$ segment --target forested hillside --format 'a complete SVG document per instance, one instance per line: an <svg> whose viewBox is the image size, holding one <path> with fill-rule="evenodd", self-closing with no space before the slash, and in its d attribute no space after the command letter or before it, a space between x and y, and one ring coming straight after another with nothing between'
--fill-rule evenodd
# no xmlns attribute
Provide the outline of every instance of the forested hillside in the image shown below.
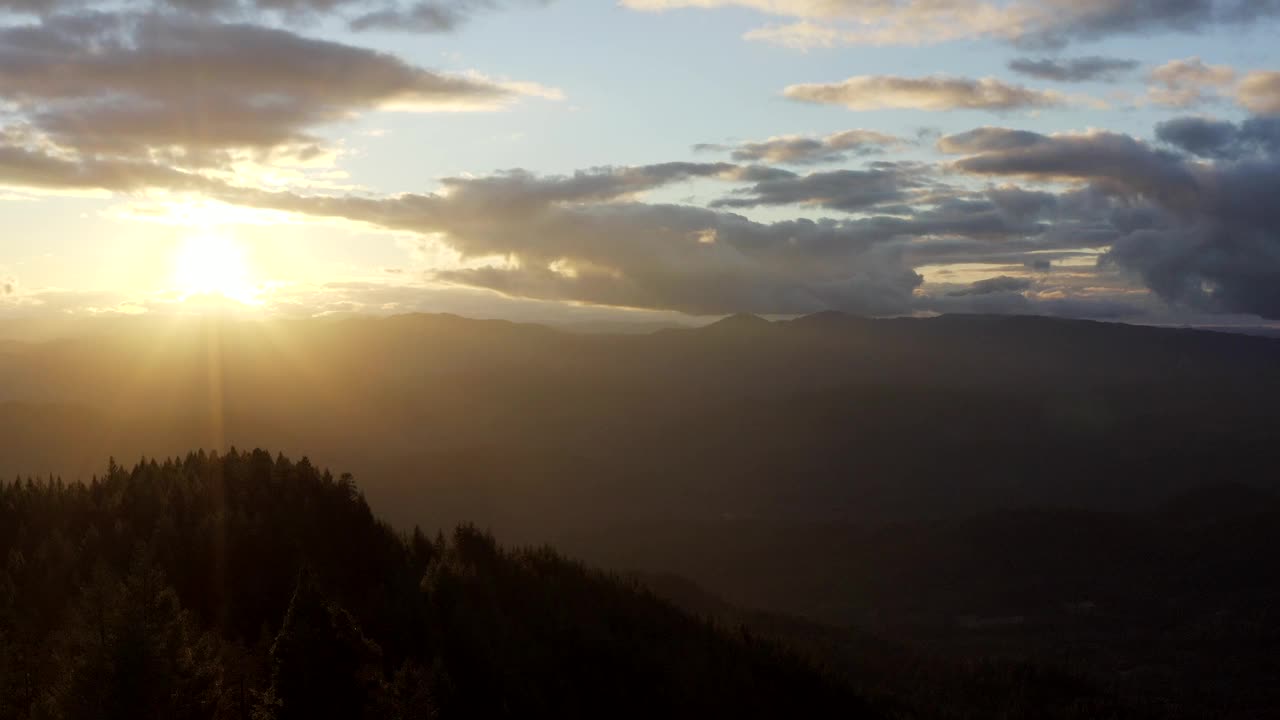
<svg viewBox="0 0 1280 720"><path fill-rule="evenodd" d="M0 488L0 718L44 718L220 718L647 717L780 717L802 712L810 716L871 717L874 712L844 685L776 646L695 618L633 585L562 559L549 549L503 550L485 532L462 526L450 537L402 536L374 517L350 476L336 478L310 465L256 451L221 455L192 454L178 461L144 461L129 471L113 463L105 475L86 485L22 480Z"/></svg>

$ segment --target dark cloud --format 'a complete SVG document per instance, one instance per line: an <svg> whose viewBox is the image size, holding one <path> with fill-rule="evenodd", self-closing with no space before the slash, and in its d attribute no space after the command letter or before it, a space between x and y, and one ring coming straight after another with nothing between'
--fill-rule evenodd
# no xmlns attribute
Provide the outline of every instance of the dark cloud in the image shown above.
<svg viewBox="0 0 1280 720"><path fill-rule="evenodd" d="M1186 119L1161 126L1156 132L1167 142L1219 161L1210 163L1193 161L1180 154L1155 148L1129 136L1099 131L1069 135L1044 136L1032 142L1027 138L1011 147L982 151L983 143L966 143L979 151L954 163L957 170L989 176L1002 175L1049 181L1074 181L1089 184L1111 207L1108 222L1115 234L1102 261L1140 276L1145 285L1167 301L1197 311L1254 314L1270 319L1280 318L1280 203L1280 159L1272 150L1274 128L1265 120L1233 126Z"/></svg>
<svg viewBox="0 0 1280 720"><path fill-rule="evenodd" d="M1191 33L1217 26L1244 26L1262 19L1280 16L1280 3L1271 0L1092 0L1042 0L1038 3L1022 3L1028 5L1040 4L1044 9L1037 23L1030 25L1027 30L1014 36L1018 43L1029 46L1061 46L1073 40L1095 40L1111 36L1163 32Z"/></svg>
<svg viewBox="0 0 1280 720"><path fill-rule="evenodd" d="M1119 194L1145 196L1162 202L1167 206L1198 202L1200 188L1193 171L1178 154L1158 149L1127 135L1103 131L1048 136L1031 133L985 128L976 133L942 138L940 146L954 150L966 149L976 153L952 163L954 168L967 173L991 176L1017 176L1040 180L1088 181Z"/></svg>
<svg viewBox="0 0 1280 720"><path fill-rule="evenodd" d="M788 136L778 137L758 142L749 142L736 145L701 144L694 147L695 151L730 152L732 160L745 163L768 163L798 165L808 165L843 161L852 156L862 156L881 153L888 147L901 143L899 138L875 131L856 129L821 137Z"/></svg>
<svg viewBox="0 0 1280 720"><path fill-rule="evenodd" d="M987 295L998 293L1019 293L1031 288L1032 283L1029 279L1006 276L999 276L974 282L968 287L962 290L954 291L947 294L953 297Z"/></svg>
<svg viewBox="0 0 1280 720"><path fill-rule="evenodd" d="M1038 221L1039 211L1029 211L1024 207L1013 207L1006 200L1013 190L1003 190L999 195L988 193L974 197L951 198L939 201L931 207L917 210L905 218L906 223L898 233L913 237L958 238L988 240L1040 234L1046 229ZM946 243L927 249L931 251L947 248Z"/></svg>
<svg viewBox="0 0 1280 720"><path fill-rule="evenodd" d="M860 211L886 204L908 200L914 191L926 188L930 183L927 166L911 163L885 163L875 163L867 170L843 170L811 173L806 175L773 173L734 195L714 201L711 207L729 207L742 208L769 205L803 204L850 212Z"/></svg>
<svg viewBox="0 0 1280 720"><path fill-rule="evenodd" d="M791 85L784 90L785 96L796 101L843 106L853 110L900 108L937 111L972 109L1005 111L1054 107L1066 104L1066 98L1054 92L1031 89L992 78L973 79L945 76L911 77L889 76L856 76L837 83Z"/></svg>
<svg viewBox="0 0 1280 720"><path fill-rule="evenodd" d="M1236 155L1240 134L1238 126L1229 122L1197 117L1183 117L1163 122L1156 126L1156 135L1158 139L1194 155L1218 158Z"/></svg>
<svg viewBox="0 0 1280 720"><path fill-rule="evenodd" d="M553 0L517 0L504 2L500 0L431 0L407 5L394 4L369 10L354 17L349 23L350 28L357 31L376 29L403 32L424 32L428 33L451 32L468 22L477 14L519 7L544 7Z"/></svg>
<svg viewBox="0 0 1280 720"><path fill-rule="evenodd" d="M988 189L985 194L992 204L996 208L1005 216L1018 221L1025 221L1043 217L1058 206L1058 197L1051 193L1040 191L1031 191L1014 186L1002 186Z"/></svg>
<svg viewBox="0 0 1280 720"><path fill-rule="evenodd" d="M1040 79L1061 82L1086 82L1090 81L1115 82L1124 74L1132 71L1139 66L1138 61L1097 56L1090 56L1072 59L1056 59L1046 58L1038 59L1020 58L1009 62L1008 67L1015 72Z"/></svg>
<svg viewBox="0 0 1280 720"><path fill-rule="evenodd" d="M426 110L492 106L515 95L511 89L481 79L445 75L415 67L387 54L252 25L211 23L169 16L82 15L53 17L38 24L0 29L0 94L16 106L34 132L45 135L60 146L87 153L152 158L157 151L172 154L172 161L195 165L216 162L225 150L287 151L302 158L318 151L315 127L343 120L363 110L394 106Z"/></svg>
<svg viewBox="0 0 1280 720"><path fill-rule="evenodd" d="M1113 243L1106 260L1140 274L1146 284L1163 297L1196 310L1211 312L1250 313L1270 319L1280 318L1280 209L1274 200L1280 187L1280 163L1274 157L1230 162L1201 170L1199 198L1195 208L1171 207L1153 217Z"/></svg>
<svg viewBox="0 0 1280 720"><path fill-rule="evenodd" d="M1252 155L1280 155L1280 117L1260 117L1250 118L1238 124L1225 121L1198 117L1182 117L1160 123L1156 128L1156 137L1162 141L1197 156L1216 159L1237 159Z"/></svg>
<svg viewBox="0 0 1280 720"><path fill-rule="evenodd" d="M628 167L600 167L576 172L572 175L540 177L521 169L473 179L449 178L442 181L447 196L455 203L473 210L492 209L496 211L515 212L563 203L593 203L617 200L673 183L698 178L733 178L744 170L728 163L704 163L671 162L651 165Z"/></svg>
<svg viewBox="0 0 1280 720"><path fill-rule="evenodd" d="M1047 142L1046 136L1035 132L995 127L984 127L956 134L944 136L938 139L937 146L940 151L949 154L965 154L1026 148Z"/></svg>
<svg viewBox="0 0 1280 720"><path fill-rule="evenodd" d="M536 228L560 238L554 258L547 247L533 250L524 244L512 249L521 259L519 268L468 270L442 274L443 279L491 288L509 294L550 299L566 299L632 307L669 308L697 314L718 314L736 311L792 314L834 308L869 314L893 314L906 310L921 278L901 263L897 253L859 235L846 225L829 221L753 222L739 216L687 207L631 205L552 213Z"/></svg>

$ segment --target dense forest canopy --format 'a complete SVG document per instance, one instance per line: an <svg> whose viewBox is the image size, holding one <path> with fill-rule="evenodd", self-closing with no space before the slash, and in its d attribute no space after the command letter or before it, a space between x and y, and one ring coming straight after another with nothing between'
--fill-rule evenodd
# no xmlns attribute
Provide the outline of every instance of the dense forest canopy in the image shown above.
<svg viewBox="0 0 1280 720"><path fill-rule="evenodd" d="M873 714L850 690L779 647L692 617L638 587L563 559L549 549L502 550L488 534L464 525L448 537L398 533L373 516L349 474L336 478L304 460L297 463L260 451L189 455L179 460L142 462L130 470L114 464L90 484L19 480L0 489L0 716L7 718L333 718L775 716L804 709L848 718Z"/></svg>

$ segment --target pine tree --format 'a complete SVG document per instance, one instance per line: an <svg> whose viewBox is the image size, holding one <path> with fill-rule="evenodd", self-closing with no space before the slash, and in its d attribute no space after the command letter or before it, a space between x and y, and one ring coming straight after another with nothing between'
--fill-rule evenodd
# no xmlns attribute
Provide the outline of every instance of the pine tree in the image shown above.
<svg viewBox="0 0 1280 720"><path fill-rule="evenodd" d="M62 638L62 654L67 670L64 679L48 701L56 716L69 719L135 720L158 719L195 720L214 717L221 690L216 640L197 632L160 572L139 559L124 578L118 578L102 565L94 571L93 580L85 587Z"/></svg>
<svg viewBox="0 0 1280 720"><path fill-rule="evenodd" d="M380 690L380 648L365 637L349 613L323 596L312 573L304 569L299 575L295 590L283 623L270 652L271 686L255 717L274 720L308 720L321 717L359 718L372 709Z"/></svg>

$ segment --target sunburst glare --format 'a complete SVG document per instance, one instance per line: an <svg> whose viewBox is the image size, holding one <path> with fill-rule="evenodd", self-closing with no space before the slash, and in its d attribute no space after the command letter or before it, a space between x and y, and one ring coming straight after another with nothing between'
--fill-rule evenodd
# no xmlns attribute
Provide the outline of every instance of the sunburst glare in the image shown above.
<svg viewBox="0 0 1280 720"><path fill-rule="evenodd" d="M228 236L211 232L204 232L186 238L177 250L174 262L174 285L186 297L216 295L247 304L254 304L258 294L252 280L249 264L243 247L234 239Z"/></svg>

